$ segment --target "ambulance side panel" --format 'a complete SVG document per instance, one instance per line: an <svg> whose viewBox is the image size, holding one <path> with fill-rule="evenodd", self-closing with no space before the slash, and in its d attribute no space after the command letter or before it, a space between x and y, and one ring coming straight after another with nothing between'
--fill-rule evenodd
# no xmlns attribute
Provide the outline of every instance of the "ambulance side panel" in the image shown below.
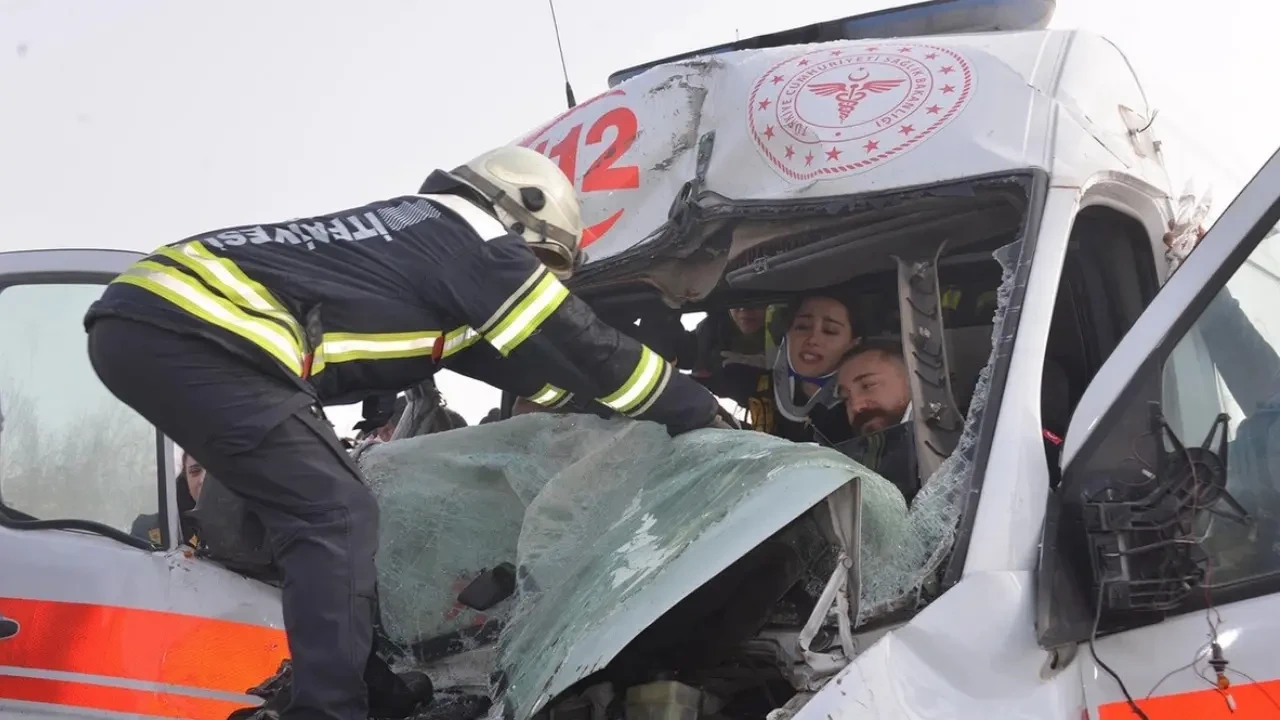
<svg viewBox="0 0 1280 720"><path fill-rule="evenodd" d="M178 546L172 445L100 385L88 361L82 316L107 281L139 257L136 253L96 250L54 250L0 254L0 411L5 415L0 434L0 675L0 713L42 717L140 717L224 718L234 709L259 702L244 692L273 673L288 653L276 590L189 555L191 549Z"/></svg>
<svg viewBox="0 0 1280 720"><path fill-rule="evenodd" d="M1122 482L1127 467L1158 462L1148 423L1151 401L1158 401L1165 420L1186 446L1201 446L1220 412L1229 418L1226 488L1251 516L1247 523L1233 521L1225 504L1210 505L1215 515L1196 543L1207 558L1203 583L1168 611L1142 614L1097 610L1099 598L1092 589L1081 604L1042 602L1041 618L1058 629L1071 627L1065 638L1080 641L1078 665L1090 716L1097 719L1275 717L1280 710L1280 572L1280 440L1280 266L1280 153L1276 154L1240 194L1168 282L1105 363L1082 398L1066 438L1061 503L1071 503L1087 486L1092 497L1108 482ZM1046 531L1045 567L1061 566L1072 539L1054 532L1052 524ZM1225 664L1220 671L1212 663L1216 645ZM1085 578L1077 577L1076 587L1084 593Z"/></svg>

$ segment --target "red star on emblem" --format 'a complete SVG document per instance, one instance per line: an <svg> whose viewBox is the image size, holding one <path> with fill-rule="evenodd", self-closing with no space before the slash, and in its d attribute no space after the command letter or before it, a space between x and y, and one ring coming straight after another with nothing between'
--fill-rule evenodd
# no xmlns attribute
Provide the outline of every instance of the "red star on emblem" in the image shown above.
<svg viewBox="0 0 1280 720"><path fill-rule="evenodd" d="M832 57L833 56L839 56L843 54L843 50L835 50L831 52Z"/></svg>
<svg viewBox="0 0 1280 720"><path fill-rule="evenodd" d="M878 141L872 140L867 142L863 147L868 154L878 149Z"/></svg>
<svg viewBox="0 0 1280 720"><path fill-rule="evenodd" d="M806 59L801 59L798 64L800 66L806 66L810 63L809 62L806 57Z"/></svg>
<svg viewBox="0 0 1280 720"><path fill-rule="evenodd" d="M806 166L810 165L814 158L814 156L811 151L805 156L805 162Z"/></svg>
<svg viewBox="0 0 1280 720"><path fill-rule="evenodd" d="M775 133L772 125L768 125L765 130L764 134L767 138L772 139Z"/></svg>
<svg viewBox="0 0 1280 720"><path fill-rule="evenodd" d="M785 149L785 159L791 159L795 153L793 147L789 144Z"/></svg>
<svg viewBox="0 0 1280 720"><path fill-rule="evenodd" d="M927 114L938 114L941 110L940 106L935 104L927 108Z"/></svg>
<svg viewBox="0 0 1280 720"><path fill-rule="evenodd" d="M771 103L771 100L766 99L759 102L759 110L766 110Z"/></svg>
<svg viewBox="0 0 1280 720"><path fill-rule="evenodd" d="M878 46L871 46L867 48L868 53L869 52L874 52L878 50Z"/></svg>
<svg viewBox="0 0 1280 720"><path fill-rule="evenodd" d="M948 84L943 87L941 91L945 94L948 94L954 92L954 87Z"/></svg>
<svg viewBox="0 0 1280 720"><path fill-rule="evenodd" d="M833 146L830 150L826 151L826 155L829 160L833 161L837 160L842 152L837 148Z"/></svg>
<svg viewBox="0 0 1280 720"><path fill-rule="evenodd" d="M779 75L774 75L772 78L772 83L776 85L782 83L784 80L783 76Z"/></svg>
<svg viewBox="0 0 1280 720"><path fill-rule="evenodd" d="M905 125L898 131L904 135L909 135L915 132L913 125Z"/></svg>
<svg viewBox="0 0 1280 720"><path fill-rule="evenodd" d="M937 58L937 53L930 53L926 54L925 59L931 60Z"/></svg>
<svg viewBox="0 0 1280 720"><path fill-rule="evenodd" d="M908 47L901 47L900 49L899 47L899 52L905 53L909 53L910 52L912 48Z"/></svg>
<svg viewBox="0 0 1280 720"><path fill-rule="evenodd" d="M955 71L953 66L944 66L939 70L943 74L949 74Z"/></svg>

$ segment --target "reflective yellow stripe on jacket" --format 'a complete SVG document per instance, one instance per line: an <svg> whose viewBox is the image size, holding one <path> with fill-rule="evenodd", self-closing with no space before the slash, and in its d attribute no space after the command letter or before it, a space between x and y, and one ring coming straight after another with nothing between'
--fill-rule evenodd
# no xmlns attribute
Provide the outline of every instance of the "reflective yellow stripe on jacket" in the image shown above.
<svg viewBox="0 0 1280 720"><path fill-rule="evenodd" d="M569 295L569 291L546 268L540 267L509 297L479 330L485 339L504 356L507 356L532 335Z"/></svg>
<svg viewBox="0 0 1280 720"><path fill-rule="evenodd" d="M157 253L194 271L205 283L219 291L236 305L253 310L274 320L288 329L300 347L305 347L303 329L293 316L283 307L265 287L249 278L232 261L213 255L200 241L192 241L178 248L168 247L160 249Z"/></svg>
<svg viewBox="0 0 1280 720"><path fill-rule="evenodd" d="M620 413L630 416L637 416L645 412L662 393L670 379L671 367L664 359L646 346L642 346L641 354L636 366L626 382L612 394L600 399L601 403Z"/></svg>
<svg viewBox="0 0 1280 720"><path fill-rule="evenodd" d="M180 246L161 248L157 254L193 272L199 280L179 269L150 260L140 261L113 281L140 287L165 299L199 319L228 331L263 349L295 374L302 375L307 347L303 327L264 286L248 277L230 260L214 256L201 242L193 241ZM316 375L328 364L364 360L376 360L432 356L440 330L390 333L361 333L339 332L324 333L313 357L311 375ZM464 326L445 333L444 357L454 355L478 341L481 335L471 328ZM516 308L527 308L528 299Z"/></svg>
<svg viewBox="0 0 1280 720"><path fill-rule="evenodd" d="M394 333L357 333L341 332L325 333L313 359L312 374L318 374L327 364L365 360L381 360L431 356L441 332L437 331L419 331ZM463 326L444 334L445 342L442 359L460 352L480 340L480 334L469 327Z"/></svg>
<svg viewBox="0 0 1280 720"><path fill-rule="evenodd" d="M532 402L543 407L554 409L562 407L568 403L571 399L573 395L564 390L549 384L542 387L538 392L528 398Z"/></svg>
<svg viewBox="0 0 1280 720"><path fill-rule="evenodd" d="M220 297L181 270L152 261L145 260L137 263L113 281L138 286L163 298L203 321L226 330L263 349L296 374L301 374L304 354L302 346L289 330L270 320L253 315L224 297Z"/></svg>

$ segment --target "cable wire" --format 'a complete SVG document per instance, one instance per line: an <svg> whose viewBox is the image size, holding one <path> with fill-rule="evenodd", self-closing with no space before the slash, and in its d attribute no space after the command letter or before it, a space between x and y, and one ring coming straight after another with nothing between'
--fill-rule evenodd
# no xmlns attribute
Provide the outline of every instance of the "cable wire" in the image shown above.
<svg viewBox="0 0 1280 720"><path fill-rule="evenodd" d="M1101 660L1096 651L1095 644L1102 612L1102 605L1106 586L1106 582L1100 582L1094 621L1088 643L1091 656L1095 663L1114 680L1119 687L1133 713L1141 720L1150 720L1149 716L1139 707L1120 676L1105 663Z"/></svg>
<svg viewBox="0 0 1280 720"><path fill-rule="evenodd" d="M551 12L558 53L562 67L562 71L565 82L566 96L569 108L575 107L576 103L569 79L558 23L554 7L554 0L548 0L548 4Z"/></svg>
<svg viewBox="0 0 1280 720"><path fill-rule="evenodd" d="M1262 684L1251 676L1241 671L1229 668L1225 672L1236 674L1251 682L1255 688L1261 692L1271 703L1275 707L1280 711L1280 704L1267 690Z"/></svg>
<svg viewBox="0 0 1280 720"><path fill-rule="evenodd" d="M1145 697L1147 699L1151 698L1162 684L1176 674L1189 669L1193 670L1202 657L1209 649L1210 645L1207 643L1198 648L1192 661L1169 672L1162 677L1150 690Z"/></svg>

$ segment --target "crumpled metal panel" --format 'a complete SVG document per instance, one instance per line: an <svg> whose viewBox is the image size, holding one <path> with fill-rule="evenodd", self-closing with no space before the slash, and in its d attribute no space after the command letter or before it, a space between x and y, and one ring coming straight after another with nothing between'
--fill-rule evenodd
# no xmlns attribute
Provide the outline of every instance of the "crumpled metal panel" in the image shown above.
<svg viewBox="0 0 1280 720"><path fill-rule="evenodd" d="M900 493L887 481L834 451L747 431L701 430L671 438L660 424L619 419L532 414L501 422L384 444L368 451L363 467L382 508L379 580L384 626L399 643L475 625L478 615L452 603L467 573L514 560L520 575L516 597L486 614L507 621L498 644L496 666L501 678L493 693L511 718L529 718L554 696L601 667L669 608L856 476L863 482L863 545L881 558L897 547L906 509Z"/></svg>

